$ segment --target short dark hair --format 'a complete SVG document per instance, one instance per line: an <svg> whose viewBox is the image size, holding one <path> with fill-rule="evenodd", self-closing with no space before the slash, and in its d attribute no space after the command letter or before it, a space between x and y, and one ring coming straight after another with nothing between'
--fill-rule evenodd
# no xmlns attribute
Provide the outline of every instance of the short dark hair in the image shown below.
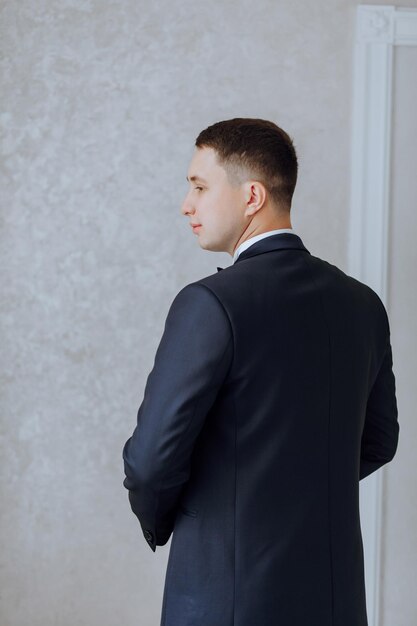
<svg viewBox="0 0 417 626"><path fill-rule="evenodd" d="M226 171L230 184L237 186L250 179L255 179L262 183L271 196L273 204L280 210L290 211L292 199L297 179L298 167L297 157L292 138L282 129L270 121L254 118L234 118L229 120L220 121L208 127L199 134L195 142L198 148L209 147L215 150L218 162Z"/></svg>

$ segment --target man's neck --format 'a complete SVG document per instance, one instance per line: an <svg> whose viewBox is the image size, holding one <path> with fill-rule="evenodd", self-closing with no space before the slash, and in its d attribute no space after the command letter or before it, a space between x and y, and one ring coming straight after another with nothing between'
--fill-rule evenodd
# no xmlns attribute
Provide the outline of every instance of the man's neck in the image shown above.
<svg viewBox="0 0 417 626"><path fill-rule="evenodd" d="M257 226L249 225L249 228L243 232L240 238L236 243L234 248L231 254L233 256L240 245L246 241L264 233L274 230L292 229L291 223L289 219L285 219L278 222L276 220L271 222L258 225Z"/></svg>
<svg viewBox="0 0 417 626"><path fill-rule="evenodd" d="M253 234L246 238L242 241L236 246L232 256L233 256L233 263L235 262L240 253L254 243L268 236L273 236L271 235L287 232L292 233L294 232L292 226L291 226L265 229L261 232L256 233L258 234Z"/></svg>

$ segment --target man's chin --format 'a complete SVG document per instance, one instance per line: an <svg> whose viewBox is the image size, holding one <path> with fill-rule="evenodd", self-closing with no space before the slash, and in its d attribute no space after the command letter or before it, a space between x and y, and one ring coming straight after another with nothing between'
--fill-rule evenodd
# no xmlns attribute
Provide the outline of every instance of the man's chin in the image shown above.
<svg viewBox="0 0 417 626"><path fill-rule="evenodd" d="M212 242L208 242L203 239L199 237L198 242L201 248L208 251L215 252L224 252L224 250L220 244L216 244Z"/></svg>
<svg viewBox="0 0 417 626"><path fill-rule="evenodd" d="M206 250L212 250L212 246L209 241L207 241L204 237L204 236L199 235L198 238L198 243L200 247Z"/></svg>

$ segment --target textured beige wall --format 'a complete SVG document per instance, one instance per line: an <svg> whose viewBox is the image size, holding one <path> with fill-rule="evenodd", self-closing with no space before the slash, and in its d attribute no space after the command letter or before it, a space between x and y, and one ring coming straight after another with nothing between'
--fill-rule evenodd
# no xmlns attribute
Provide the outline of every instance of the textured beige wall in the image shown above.
<svg viewBox="0 0 417 626"><path fill-rule="evenodd" d="M231 262L230 255L203 252L178 209L186 189L185 177L196 134L212 122L240 115L273 119L293 136L301 165L293 207L293 225L311 252L345 268L347 255L353 28L357 1L351 0L308 0L277 2L272 0L151 2L128 0L1 1L1 168L2 194L0 264L2 292L1 412L1 473L0 626L156 626L159 622L164 575L169 544L152 552L143 537L123 486L122 446L134 428L138 407L171 300L182 286ZM416 0L401 5L417 6Z"/></svg>

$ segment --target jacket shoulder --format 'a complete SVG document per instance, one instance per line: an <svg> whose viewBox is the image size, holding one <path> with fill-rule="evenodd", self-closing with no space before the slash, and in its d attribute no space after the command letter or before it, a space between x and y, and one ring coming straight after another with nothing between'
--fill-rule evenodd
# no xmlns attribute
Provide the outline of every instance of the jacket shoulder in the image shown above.
<svg viewBox="0 0 417 626"><path fill-rule="evenodd" d="M374 316L374 319L378 319L381 325L385 328L385 333L389 336L390 331L387 311L384 303L379 295L370 285L347 273L337 266L323 259L311 255L310 258L312 263L323 270L328 272L332 275L335 282L339 285L339 289L345 290L352 295L357 302L366 307L369 312Z"/></svg>
<svg viewBox="0 0 417 626"><path fill-rule="evenodd" d="M214 323L216 320L221 321L231 327L230 319L221 297L219 291L215 286L215 281L208 280L212 277L209 276L187 284L181 288L172 301L169 312L170 315L183 313L189 317L193 316L201 320L209 320Z"/></svg>

